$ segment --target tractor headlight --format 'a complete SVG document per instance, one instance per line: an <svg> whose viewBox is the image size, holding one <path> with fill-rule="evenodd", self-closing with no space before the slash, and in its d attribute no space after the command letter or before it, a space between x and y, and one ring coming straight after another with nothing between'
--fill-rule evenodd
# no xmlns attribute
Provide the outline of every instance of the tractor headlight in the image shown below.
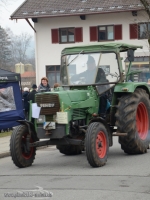
<svg viewBox="0 0 150 200"><path fill-rule="evenodd" d="M127 88L122 88L122 91L127 92L130 90Z"/></svg>

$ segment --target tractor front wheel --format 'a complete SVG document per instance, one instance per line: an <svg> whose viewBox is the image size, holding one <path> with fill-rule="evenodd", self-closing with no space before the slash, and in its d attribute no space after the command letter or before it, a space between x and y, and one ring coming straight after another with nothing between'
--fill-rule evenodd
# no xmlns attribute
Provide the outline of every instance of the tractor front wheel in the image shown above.
<svg viewBox="0 0 150 200"><path fill-rule="evenodd" d="M128 136L120 136L119 139L119 143L121 144L121 148L123 149L125 153L130 154L142 154L147 152L147 149L149 145L149 136L148 136L150 125L150 100L148 95L144 89L139 88L138 87L133 94L126 95L121 98L120 101L118 105L118 109L116 115L116 125L118 129L118 132L123 132L128 133Z"/></svg>
<svg viewBox="0 0 150 200"><path fill-rule="evenodd" d="M27 149L26 140L27 136L29 135L27 126L23 125L20 125L13 130L10 141L10 152L12 159L14 163L17 167L22 168L31 166L35 158L36 152L36 147L30 147L30 150ZM31 136L30 143L35 142L35 139L32 137Z"/></svg>
<svg viewBox="0 0 150 200"><path fill-rule="evenodd" d="M108 133L105 127L102 123L96 122L94 122L90 124L87 130L85 142L85 146L87 159L89 163L92 167L100 167L104 165L107 161L107 157L109 148L109 144Z"/></svg>

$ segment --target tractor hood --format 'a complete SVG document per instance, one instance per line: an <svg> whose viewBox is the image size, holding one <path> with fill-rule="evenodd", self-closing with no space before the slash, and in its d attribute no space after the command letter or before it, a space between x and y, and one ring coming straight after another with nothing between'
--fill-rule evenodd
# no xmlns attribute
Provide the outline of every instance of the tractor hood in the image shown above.
<svg viewBox="0 0 150 200"><path fill-rule="evenodd" d="M88 92L84 90L69 90L71 91L67 91L68 97L70 98L71 102L75 102L82 101L86 100L88 97Z"/></svg>
<svg viewBox="0 0 150 200"><path fill-rule="evenodd" d="M57 91L51 94L58 94L58 95L61 100L63 99L63 102L71 102L69 103L74 102L78 102L87 100L89 97L89 91L87 90L69 90L65 91L67 90L63 90L61 91Z"/></svg>

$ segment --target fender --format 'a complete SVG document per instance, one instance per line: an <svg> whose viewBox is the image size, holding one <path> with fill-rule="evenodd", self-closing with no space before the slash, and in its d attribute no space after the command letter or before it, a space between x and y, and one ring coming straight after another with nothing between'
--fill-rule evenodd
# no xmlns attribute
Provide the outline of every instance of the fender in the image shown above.
<svg viewBox="0 0 150 200"><path fill-rule="evenodd" d="M100 117L95 117L91 119L89 123L89 124L93 122L100 122L105 125L106 128L108 132L109 142L109 146L112 146L113 144L112 136L112 132L110 128L104 119Z"/></svg>
<svg viewBox="0 0 150 200"><path fill-rule="evenodd" d="M21 124L22 125L23 125L27 126L30 136L32 135L36 140L39 140L37 136L37 134L34 126L32 122L25 120L17 120L17 122Z"/></svg>
<svg viewBox="0 0 150 200"><path fill-rule="evenodd" d="M119 83L115 86L114 91L116 93L120 92L123 93L132 93L134 92L136 88L141 88L145 90L146 90L147 93L150 94L150 89L147 83L145 82L127 82L123 83Z"/></svg>

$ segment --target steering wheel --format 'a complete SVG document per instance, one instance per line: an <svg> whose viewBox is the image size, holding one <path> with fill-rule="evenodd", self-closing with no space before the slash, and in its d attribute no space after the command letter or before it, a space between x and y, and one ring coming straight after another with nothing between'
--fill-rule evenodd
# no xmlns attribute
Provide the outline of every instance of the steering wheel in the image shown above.
<svg viewBox="0 0 150 200"><path fill-rule="evenodd" d="M118 81L118 78L121 76L117 74L117 73L116 71L114 75L114 73L110 73L106 74L109 75L113 77L116 77Z"/></svg>
<svg viewBox="0 0 150 200"><path fill-rule="evenodd" d="M86 80L85 77L80 77L78 80L74 81L73 82L70 77L70 83L70 84L77 85L81 85L86 84Z"/></svg>
<svg viewBox="0 0 150 200"><path fill-rule="evenodd" d="M106 75L109 75L114 77L118 77L118 74L109 73Z"/></svg>
<svg viewBox="0 0 150 200"><path fill-rule="evenodd" d="M76 85L76 83L70 80L70 84L72 85Z"/></svg>

